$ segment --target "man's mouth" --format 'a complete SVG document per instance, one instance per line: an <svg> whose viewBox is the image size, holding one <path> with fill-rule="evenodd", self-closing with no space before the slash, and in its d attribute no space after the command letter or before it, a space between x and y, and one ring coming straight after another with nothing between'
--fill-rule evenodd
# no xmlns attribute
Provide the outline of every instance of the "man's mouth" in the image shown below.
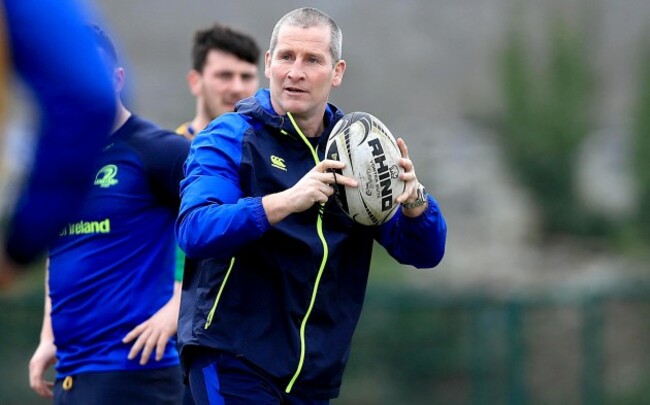
<svg viewBox="0 0 650 405"><path fill-rule="evenodd" d="M286 86L285 91L291 94L301 94L306 93L306 91L296 87L287 87Z"/></svg>

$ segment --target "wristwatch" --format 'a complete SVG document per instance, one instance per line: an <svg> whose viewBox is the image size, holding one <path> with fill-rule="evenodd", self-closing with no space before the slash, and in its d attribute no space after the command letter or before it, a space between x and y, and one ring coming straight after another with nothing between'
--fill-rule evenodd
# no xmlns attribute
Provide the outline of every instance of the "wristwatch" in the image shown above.
<svg viewBox="0 0 650 405"><path fill-rule="evenodd" d="M426 191L423 185L419 183L417 191L417 199L411 202L405 202L401 203L401 206L405 208L410 209L418 207L426 203L427 201Z"/></svg>

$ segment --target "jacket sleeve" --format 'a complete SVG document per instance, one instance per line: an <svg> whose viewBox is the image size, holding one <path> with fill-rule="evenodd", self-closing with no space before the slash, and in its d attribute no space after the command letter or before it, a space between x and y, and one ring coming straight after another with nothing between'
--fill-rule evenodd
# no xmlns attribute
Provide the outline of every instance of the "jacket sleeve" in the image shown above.
<svg viewBox="0 0 650 405"><path fill-rule="evenodd" d="M39 120L37 142L33 165L18 199L7 229L5 249L12 260L18 263L29 263L44 251L47 245L58 233L78 207L92 184L94 166L112 126L115 113L115 96L110 75L84 24L84 17L75 2L67 0L15 1L4 2L13 67L32 94Z"/></svg>
<svg viewBox="0 0 650 405"><path fill-rule="evenodd" d="M423 214L415 218L410 218L402 215L401 208L390 221L380 227L377 239L380 244L385 247L389 254L400 263L414 266L418 268L432 268L438 265L444 256L447 230L446 223L438 204L432 196L428 195L428 208Z"/></svg>
<svg viewBox="0 0 650 405"><path fill-rule="evenodd" d="M249 125L244 120L231 114L219 118L197 136L193 142L185 166L185 178L181 183L181 205L176 226L176 233L178 244L188 257L195 259L203 259L211 257L226 258L233 256L240 247L249 242L260 237L270 226L262 205L261 197L244 197L240 187L239 174L242 152L242 138Z"/></svg>

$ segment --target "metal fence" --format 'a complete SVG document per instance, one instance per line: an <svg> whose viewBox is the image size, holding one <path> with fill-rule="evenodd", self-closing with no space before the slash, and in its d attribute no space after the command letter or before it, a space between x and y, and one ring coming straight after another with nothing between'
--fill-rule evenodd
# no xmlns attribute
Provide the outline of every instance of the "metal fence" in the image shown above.
<svg viewBox="0 0 650 405"><path fill-rule="evenodd" d="M352 352L339 404L627 404L650 403L650 284L647 279L630 281L586 288L560 287L551 292L529 292L503 297L491 297L473 293L436 293L399 289L373 288L369 290L364 312L353 343Z"/></svg>

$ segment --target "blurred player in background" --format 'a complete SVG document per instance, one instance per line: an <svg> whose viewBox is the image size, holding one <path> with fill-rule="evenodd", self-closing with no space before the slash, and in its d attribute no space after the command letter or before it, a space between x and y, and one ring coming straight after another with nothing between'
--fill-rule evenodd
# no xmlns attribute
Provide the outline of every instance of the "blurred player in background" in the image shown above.
<svg viewBox="0 0 650 405"><path fill-rule="evenodd" d="M249 35L216 22L212 27L200 30L195 33L192 51L192 67L187 76L188 85L192 94L196 99L196 113L194 119L179 126L176 131L191 140L213 120L224 113L233 111L236 103L241 99L253 96L259 85L258 65L260 54L260 50L255 40Z"/></svg>
<svg viewBox="0 0 650 405"><path fill-rule="evenodd" d="M114 97L118 112L113 131L105 144L92 189L78 213L61 231L59 239L50 249L46 303L40 342L30 362L30 384L39 395L54 398L54 404L177 404L181 402L182 380L174 337L176 332L180 291L174 288L174 263L175 245L173 226L179 203L178 185L182 177L182 166L189 150L189 141L157 126L129 112L121 103L120 94L124 84L124 69L120 67L114 47L107 35L97 27L90 27L96 42L113 71ZM55 362L57 374L54 386L43 379L45 370Z"/></svg>
<svg viewBox="0 0 650 405"><path fill-rule="evenodd" d="M111 77L84 26L85 15L72 0L5 0L0 3L0 92L7 92L12 73L16 75L26 86L37 114L35 150L30 162L16 162L20 165L28 164L23 170L25 178L19 180L10 164L5 139L0 139L0 183L2 231L0 235L0 287L8 286L20 269L31 263L45 253L46 248L80 206L84 196L91 186L96 160L113 124L115 108ZM0 112L7 116L10 102L6 94L0 94ZM28 143L26 134L19 142ZM0 129L5 136L5 127Z"/></svg>
<svg viewBox="0 0 650 405"><path fill-rule="evenodd" d="M328 135L344 113L328 102L331 89L341 85L347 62L341 59L342 33L337 24L320 10L302 7L284 16L275 26L265 58L265 73L271 85L238 104L236 113L219 116L194 139L186 165L186 177L181 184L182 204L176 227L177 241L190 258L201 262L185 271L178 336L183 363L189 373L190 387L196 404L325 404L338 395L343 371L349 356L351 340L363 305L374 241L378 241L398 262L422 268L436 267L444 253L447 227L438 205L418 181L404 141L398 138L405 191L395 200L403 206L389 222L375 228L355 224L331 198L334 183L356 188L356 180L327 171L342 168L343 162L323 159Z"/></svg>

